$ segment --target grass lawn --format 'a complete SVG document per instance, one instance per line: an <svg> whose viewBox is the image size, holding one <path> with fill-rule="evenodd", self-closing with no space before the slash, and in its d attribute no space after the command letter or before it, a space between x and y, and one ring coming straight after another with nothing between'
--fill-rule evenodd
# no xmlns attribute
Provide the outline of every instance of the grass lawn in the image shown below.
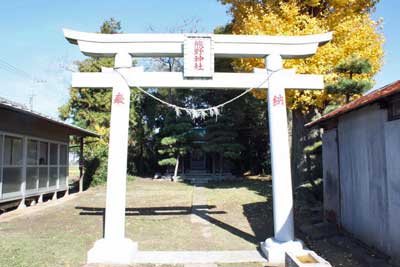
<svg viewBox="0 0 400 267"><path fill-rule="evenodd" d="M246 181L208 185L201 191L209 207L208 211L194 212L212 223L205 225L192 222L191 208L192 204L193 186L182 183L175 183L167 181L153 181L149 179L138 179L133 182L129 182L127 188L127 210L126 233L129 238L138 242L140 250L237 250L254 249L259 242L272 235L272 214L271 205L265 202L270 200L270 186L269 182L253 181ZM7 222L0 222L0 266L42 266L80 266L84 264L86 259L86 254L96 240L102 237L103 215L105 204L105 186L99 186L88 191L75 198L56 206L49 207L33 214L19 217Z"/></svg>
<svg viewBox="0 0 400 267"><path fill-rule="evenodd" d="M256 180L243 180L235 182L217 183L196 188L188 184L139 178L135 181L129 181L127 188L126 236L139 243L139 250L166 250L171 251L194 250L251 250L256 248L259 242L273 235L273 226L271 188L271 182ZM103 236L103 217L106 197L105 186L97 186L67 201L60 200L57 205L52 204L33 213L25 210L26 214L5 222L0 215L0 267L72 267L85 265L87 251L93 246L94 242ZM309 247L331 262L333 266L354 267L371 266L366 263L375 260L377 253L372 253L358 242L341 235L322 239L315 239L298 232L297 236L304 240ZM300 201L296 201L295 217L297 226L311 224L316 218L313 211ZM249 263L247 264L220 264L219 267L261 267L261 264ZM103 265L87 265L84 267L107 267ZM137 267L152 267L156 265L133 265ZM387 266L380 261L376 266ZM174 265L174 267L183 267L183 265ZM157 265L159 267L168 265ZM209 223L204 223L204 219Z"/></svg>

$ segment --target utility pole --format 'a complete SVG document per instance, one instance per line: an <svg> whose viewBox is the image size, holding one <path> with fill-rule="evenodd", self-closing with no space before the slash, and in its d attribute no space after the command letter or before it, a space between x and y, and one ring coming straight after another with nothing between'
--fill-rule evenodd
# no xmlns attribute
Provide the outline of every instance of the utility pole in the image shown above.
<svg viewBox="0 0 400 267"><path fill-rule="evenodd" d="M34 78L33 79L32 78L33 82L31 89L31 92L29 96L29 106L30 110L33 110L34 98L36 96L37 96L34 92L34 88L35 84L43 84L48 82L45 80L38 80Z"/></svg>
<svg viewBox="0 0 400 267"><path fill-rule="evenodd" d="M31 94L29 96L29 104L30 110L33 110L33 105L34 97L37 95L33 93L35 92L34 91L32 87Z"/></svg>

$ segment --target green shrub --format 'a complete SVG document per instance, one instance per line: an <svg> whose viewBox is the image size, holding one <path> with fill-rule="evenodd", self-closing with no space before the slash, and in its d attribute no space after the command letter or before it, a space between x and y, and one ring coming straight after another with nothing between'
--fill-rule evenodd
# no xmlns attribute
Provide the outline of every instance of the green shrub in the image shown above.
<svg viewBox="0 0 400 267"><path fill-rule="evenodd" d="M132 182L130 181L135 181L137 177L133 175L129 175L128 173L127 177L127 181Z"/></svg>

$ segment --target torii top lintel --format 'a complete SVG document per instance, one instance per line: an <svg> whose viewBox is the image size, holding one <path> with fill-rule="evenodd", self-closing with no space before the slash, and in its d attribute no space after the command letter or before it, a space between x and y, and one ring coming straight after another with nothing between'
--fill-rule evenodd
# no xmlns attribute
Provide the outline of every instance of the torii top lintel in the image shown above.
<svg viewBox="0 0 400 267"><path fill-rule="evenodd" d="M184 52L183 49L184 41L186 36L208 36L212 37L213 43L213 50L215 57L241 58L262 58L271 54L279 54L283 58L303 58L315 54L318 47L328 42L332 39L332 32L311 35L297 36L278 36L256 35L236 35L214 34L110 34L90 33L64 29L64 36L70 43L78 45L82 53L89 56L114 56L120 52L126 52L130 54L134 57L182 57Z"/></svg>

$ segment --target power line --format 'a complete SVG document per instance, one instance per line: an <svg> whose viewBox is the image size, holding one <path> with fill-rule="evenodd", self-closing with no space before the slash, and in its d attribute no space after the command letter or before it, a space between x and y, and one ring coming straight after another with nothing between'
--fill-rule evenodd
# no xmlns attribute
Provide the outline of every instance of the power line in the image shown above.
<svg viewBox="0 0 400 267"><path fill-rule="evenodd" d="M1 59L0 58L0 63L4 66L5 66L23 75L25 75L29 77L31 76L26 72L16 67Z"/></svg>
<svg viewBox="0 0 400 267"><path fill-rule="evenodd" d="M34 84L39 84L48 82L46 80L38 79L31 75L27 72L9 63L2 59L0 59L0 69L7 71L15 75L17 75L33 83L31 89L31 93L29 96L29 105L31 110L33 110L34 97L37 95L34 92L34 87L33 89Z"/></svg>
<svg viewBox="0 0 400 267"><path fill-rule="evenodd" d="M0 64L0 69L2 69L11 73L17 75L21 76L21 75L18 71L17 73L13 68L11 68L8 66L1 63ZM29 78L24 75L22 75L23 79L24 78ZM29 79L30 81L30 78Z"/></svg>
<svg viewBox="0 0 400 267"><path fill-rule="evenodd" d="M20 71L12 66L4 63L0 60L0 68L7 71L11 73L19 76L29 80L32 80L32 77L29 75L25 73Z"/></svg>
<svg viewBox="0 0 400 267"><path fill-rule="evenodd" d="M25 78L36 83L44 83L47 81L40 79L38 79L34 77L25 71L5 61L1 59L0 60L0 69L2 69Z"/></svg>

